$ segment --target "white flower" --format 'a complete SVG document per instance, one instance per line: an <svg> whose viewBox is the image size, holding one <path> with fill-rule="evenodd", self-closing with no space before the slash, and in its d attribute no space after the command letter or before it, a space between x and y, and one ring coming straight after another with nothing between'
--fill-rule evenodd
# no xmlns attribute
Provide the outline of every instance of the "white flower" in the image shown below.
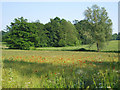
<svg viewBox="0 0 120 90"><path fill-rule="evenodd" d="M12 80L12 77L9 79Z"/></svg>
<svg viewBox="0 0 120 90"><path fill-rule="evenodd" d="M30 84L30 82L27 83Z"/></svg>
<svg viewBox="0 0 120 90"><path fill-rule="evenodd" d="M102 83L99 83L100 86Z"/></svg>
<svg viewBox="0 0 120 90"><path fill-rule="evenodd" d="M104 88L102 86L98 88Z"/></svg>
<svg viewBox="0 0 120 90"><path fill-rule="evenodd" d="M59 74L61 73L56 73Z"/></svg>
<svg viewBox="0 0 120 90"><path fill-rule="evenodd" d="M49 82L51 82L50 79Z"/></svg>
<svg viewBox="0 0 120 90"><path fill-rule="evenodd" d="M77 70L76 73L78 74L82 74L84 72L81 70Z"/></svg>
<svg viewBox="0 0 120 90"><path fill-rule="evenodd" d="M116 71L117 73L119 72L117 71Z"/></svg>
<svg viewBox="0 0 120 90"><path fill-rule="evenodd" d="M112 88L109 86L107 86L107 88Z"/></svg>

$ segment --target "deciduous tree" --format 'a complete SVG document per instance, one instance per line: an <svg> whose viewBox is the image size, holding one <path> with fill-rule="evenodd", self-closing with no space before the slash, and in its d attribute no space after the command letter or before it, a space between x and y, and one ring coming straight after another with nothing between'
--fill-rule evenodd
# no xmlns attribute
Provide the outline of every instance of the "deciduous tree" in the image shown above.
<svg viewBox="0 0 120 90"><path fill-rule="evenodd" d="M97 51L101 51L99 50L103 47L103 43L110 40L112 35L112 22L110 18L109 19L108 14L105 8L103 7L101 7L101 8L96 5L94 5L90 8L88 7L84 14L85 14L85 20L87 20L90 24L92 28L91 30L92 40L96 43L97 47Z"/></svg>
<svg viewBox="0 0 120 90"><path fill-rule="evenodd" d="M24 49L29 50L32 45L34 48L34 43L36 40L36 30L35 32L36 27L34 25L27 22L27 19L25 19L22 17L18 18L15 18L13 23L12 21L10 26L7 26L8 32L6 36L6 40L7 44L8 47L14 49Z"/></svg>

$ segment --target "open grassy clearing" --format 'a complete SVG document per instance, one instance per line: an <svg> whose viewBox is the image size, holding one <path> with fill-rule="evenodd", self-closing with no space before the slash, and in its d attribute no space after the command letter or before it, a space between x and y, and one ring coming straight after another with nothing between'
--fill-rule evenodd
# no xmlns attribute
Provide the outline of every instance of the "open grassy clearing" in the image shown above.
<svg viewBox="0 0 120 90"><path fill-rule="evenodd" d="M89 52L67 51L37 51L11 50L3 50L2 57L3 62L2 77L2 87L5 88L18 88L16 87L23 88L50 88L48 87L55 88L82 88L80 87L85 88L89 87L92 88L96 87L103 88L111 87L113 88L117 88L119 84L119 73L120 73L119 69L118 54L116 53Z"/></svg>
<svg viewBox="0 0 120 90"><path fill-rule="evenodd" d="M85 49L84 52L85 51L90 50L88 51L92 50L90 51L96 51L97 49L96 44L93 44L90 48L90 45L85 45L75 46L61 47L46 47L40 48L36 48L36 50L49 50L62 51L84 51L82 49L80 48L84 48ZM120 43L120 40L115 40L111 41L107 43L106 44L105 46L101 51L120 51L120 50L118 50L118 43Z"/></svg>
<svg viewBox="0 0 120 90"><path fill-rule="evenodd" d="M119 79L120 72L119 65L120 67L119 57L118 53L110 52L113 51L118 51L118 41L111 41L110 43L103 51L108 51L107 53L105 52L96 52L93 45L91 49L87 48L89 46L85 45L80 47L66 47L50 48L52 47L46 48L38 48L41 50L17 50L3 49L2 52L2 62L3 66L2 73L2 87L5 88L118 88L120 83L120 77ZM83 52L82 50L80 51L81 48L84 48ZM42 49L47 51L41 51ZM54 50L58 50L58 51L54 51ZM59 51L61 50L63 50L64 51ZM93 52L90 51L94 50L93 51Z"/></svg>
<svg viewBox="0 0 120 90"><path fill-rule="evenodd" d="M61 47L44 47L32 48L32 47L30 48L34 50L47 51L45 50L50 51L96 51L97 49L96 44L93 44L90 48L90 45L85 45L75 46ZM111 51L112 52L117 51L115 52L120 51L119 47L118 49L118 45L120 42L120 40L113 40L111 41L107 44L106 45L101 51L103 52L107 52ZM1 46L3 49L7 49L9 47L6 47L6 43L4 42L1 43L0 41L0 45L3 45Z"/></svg>

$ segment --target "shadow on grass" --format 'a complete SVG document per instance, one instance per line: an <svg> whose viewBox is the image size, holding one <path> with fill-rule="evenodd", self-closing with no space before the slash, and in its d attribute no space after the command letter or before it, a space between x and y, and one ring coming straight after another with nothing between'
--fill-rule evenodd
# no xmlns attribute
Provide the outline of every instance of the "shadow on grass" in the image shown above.
<svg viewBox="0 0 120 90"><path fill-rule="evenodd" d="M59 65L55 65L51 63L42 63L30 62L20 61L16 61L4 60L3 63L4 64L3 68L7 68L7 69L11 68L21 73L24 73L26 75L35 74L39 76L44 75L42 74L47 74L48 72L52 73L50 72L56 73L56 71L62 71L62 69L69 69L71 68L67 65L69 64ZM98 67L93 68L95 69L104 69L102 70L107 69L111 69L109 68L113 69L113 67L118 65L120 68L119 64L120 66L120 62L112 62L96 61L91 61L87 60L85 61L80 63L79 61L77 62L81 64L79 65L84 65L85 62L87 65L87 66L91 65L90 64L98 66ZM75 65L77 64L72 64L69 66L72 66L76 68L78 68L80 67ZM82 66L82 69L84 69L88 70L87 69L91 72L88 68L89 67L84 67L84 68Z"/></svg>
<svg viewBox="0 0 120 90"><path fill-rule="evenodd" d="M78 49L68 50L69 51L76 51L89 52L98 52L95 50L88 50L84 48L82 48Z"/></svg>
<svg viewBox="0 0 120 90"><path fill-rule="evenodd" d="M4 60L3 63L4 63L4 67L2 68L7 68L7 69L11 68L17 71L23 76L32 76L30 75L34 74L40 77L42 75L44 75L48 73L48 72L52 72L53 69L55 69L53 65L52 64L44 63L40 63L30 62L20 61L16 61Z"/></svg>
<svg viewBox="0 0 120 90"><path fill-rule="evenodd" d="M89 52L99 52L96 50L88 50L84 48L79 48L81 49L77 49L67 50L61 50L64 51L76 51ZM113 53L120 53L120 51L100 51L100 52Z"/></svg>
<svg viewBox="0 0 120 90"><path fill-rule="evenodd" d="M106 52L111 53L120 53L120 51L100 51L103 52L105 52L108 53Z"/></svg>
<svg viewBox="0 0 120 90"><path fill-rule="evenodd" d="M74 51L87 52L98 52L97 50L91 50L83 48L79 48L81 49L32 49L30 50L41 51ZM120 51L100 51L100 52L111 53L120 53ZM5 48L1 48L4 50L21 50L19 49L15 49Z"/></svg>

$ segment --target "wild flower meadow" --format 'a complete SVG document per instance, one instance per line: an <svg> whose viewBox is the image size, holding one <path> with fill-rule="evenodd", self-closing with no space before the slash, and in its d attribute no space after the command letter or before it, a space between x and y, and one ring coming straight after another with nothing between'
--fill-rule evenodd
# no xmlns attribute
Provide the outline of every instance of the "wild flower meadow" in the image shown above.
<svg viewBox="0 0 120 90"><path fill-rule="evenodd" d="M119 74L120 74L118 58L118 53L113 53L93 52L89 52L69 51L38 51L30 50L32 51L18 50L3 50L2 55L3 66L2 73L2 87L5 88L118 88L119 86Z"/></svg>

